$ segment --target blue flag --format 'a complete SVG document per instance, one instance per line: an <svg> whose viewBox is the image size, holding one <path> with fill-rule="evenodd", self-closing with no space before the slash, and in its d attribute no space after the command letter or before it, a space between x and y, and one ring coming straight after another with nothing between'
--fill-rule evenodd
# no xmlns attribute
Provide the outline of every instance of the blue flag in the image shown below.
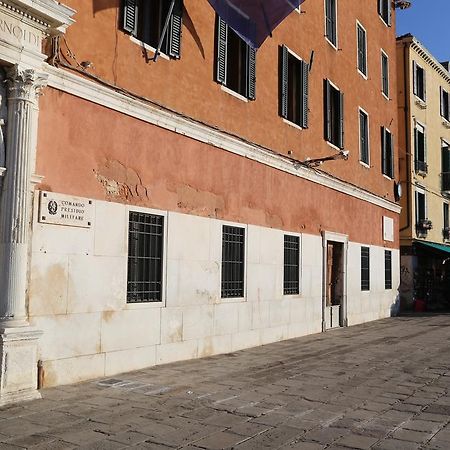
<svg viewBox="0 0 450 450"><path fill-rule="evenodd" d="M305 0L208 0L212 7L223 20L247 43L255 49L259 48L265 40L280 23L296 8Z"/></svg>

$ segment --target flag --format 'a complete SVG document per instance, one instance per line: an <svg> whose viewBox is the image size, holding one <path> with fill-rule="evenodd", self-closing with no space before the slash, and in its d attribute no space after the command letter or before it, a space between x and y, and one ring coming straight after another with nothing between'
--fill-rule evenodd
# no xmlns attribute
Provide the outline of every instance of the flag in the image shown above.
<svg viewBox="0 0 450 450"><path fill-rule="evenodd" d="M280 23L295 9L305 0L208 0L212 7L223 20L247 43L255 49L259 48L265 40Z"/></svg>

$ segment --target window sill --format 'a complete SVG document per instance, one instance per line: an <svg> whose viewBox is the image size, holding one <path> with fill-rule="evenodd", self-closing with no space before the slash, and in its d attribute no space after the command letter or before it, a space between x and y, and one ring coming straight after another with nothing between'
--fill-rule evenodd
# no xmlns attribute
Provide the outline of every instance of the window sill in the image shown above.
<svg viewBox="0 0 450 450"><path fill-rule="evenodd" d="M286 299L301 299L302 297L302 292L297 293L299 294L283 294L283 298Z"/></svg>
<svg viewBox="0 0 450 450"><path fill-rule="evenodd" d="M164 301L160 301L158 302L144 302L128 303L127 301L125 308L123 309L131 309L129 310L142 309L161 308L165 307L165 303Z"/></svg>
<svg viewBox="0 0 450 450"><path fill-rule="evenodd" d="M391 25L388 24L380 14L379 17L379 18L384 25L388 28L391 28Z"/></svg>
<svg viewBox="0 0 450 450"><path fill-rule="evenodd" d="M157 49L141 41L133 36L130 36L130 40L134 43L145 49L147 51L153 54L155 54ZM160 52L158 56L164 58L162 59L170 60L169 56L162 52Z"/></svg>
<svg viewBox="0 0 450 450"><path fill-rule="evenodd" d="M382 90L382 94L384 98L388 101L390 101L391 100L388 95L386 95Z"/></svg>
<svg viewBox="0 0 450 450"><path fill-rule="evenodd" d="M249 101L247 98L242 95L223 85L221 85L221 90L238 99L244 102L248 103Z"/></svg>
<svg viewBox="0 0 450 450"><path fill-rule="evenodd" d="M369 164L370 163L366 163L360 160L359 162L361 165L362 166L367 169L370 169L371 168Z"/></svg>
<svg viewBox="0 0 450 450"><path fill-rule="evenodd" d="M337 42L335 43L337 44L333 44L333 42L329 40L329 39L325 34L325 38L329 45L336 51L338 51Z"/></svg>
<svg viewBox="0 0 450 450"><path fill-rule="evenodd" d="M363 73L358 67L357 70L357 71L363 79L368 80L368 75Z"/></svg>
<svg viewBox="0 0 450 450"><path fill-rule="evenodd" d="M415 97L415 104L421 109L426 109L427 105L425 101L420 98L416 96Z"/></svg>
<svg viewBox="0 0 450 450"><path fill-rule="evenodd" d="M247 301L246 297L230 297L228 298L220 298L217 302L218 304L225 303L242 303L247 302Z"/></svg>
<svg viewBox="0 0 450 450"><path fill-rule="evenodd" d="M344 151L336 145L331 142L326 140L326 143L331 147L337 151L340 152Z"/></svg>
<svg viewBox="0 0 450 450"><path fill-rule="evenodd" d="M442 125L448 129L450 129L450 121L443 117L442 118Z"/></svg>
<svg viewBox="0 0 450 450"><path fill-rule="evenodd" d="M285 118L282 118L283 122L299 130L303 130L303 128L299 125Z"/></svg>
<svg viewBox="0 0 450 450"><path fill-rule="evenodd" d="M393 180L394 178L394 176L390 176L385 174L383 174L383 177L389 180Z"/></svg>

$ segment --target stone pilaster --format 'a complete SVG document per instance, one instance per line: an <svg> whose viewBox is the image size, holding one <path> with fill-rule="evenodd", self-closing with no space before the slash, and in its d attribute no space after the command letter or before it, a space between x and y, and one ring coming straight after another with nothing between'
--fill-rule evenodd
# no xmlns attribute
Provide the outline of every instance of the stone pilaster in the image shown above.
<svg viewBox="0 0 450 450"><path fill-rule="evenodd" d="M7 71L8 108L6 138L6 171L3 177L3 185L0 203L0 360L1 367L0 376L0 404L38 396L36 389L37 377L36 373L37 363L36 359L37 342L40 332L29 327L26 308L27 285L32 197L32 175L34 171L36 148L37 118L38 111L37 107L40 90L45 86L46 77L34 70L21 68L17 64Z"/></svg>

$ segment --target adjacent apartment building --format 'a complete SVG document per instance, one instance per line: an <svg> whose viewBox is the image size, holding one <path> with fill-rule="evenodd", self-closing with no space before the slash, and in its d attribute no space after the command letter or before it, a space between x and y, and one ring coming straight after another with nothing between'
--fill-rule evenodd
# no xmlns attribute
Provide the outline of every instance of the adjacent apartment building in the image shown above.
<svg viewBox="0 0 450 450"><path fill-rule="evenodd" d="M397 68L398 76L400 177L405 191L401 202L402 210L400 229L401 257L401 296L402 306L406 309L412 309L415 300L425 301L429 310L444 308L449 306L450 276L450 231L449 214L450 192L450 76L448 63L440 63L417 39L410 35L397 38Z"/></svg>
<svg viewBox="0 0 450 450"><path fill-rule="evenodd" d="M212 355L387 317L397 299L399 282L397 113L395 16L391 1L307 0L289 16L257 52L247 46L215 13L206 0L177 0L169 17L169 0L131 0L121 1L65 0L66 6L52 0L6 0L0 3L0 58L6 86L2 94L3 134L2 170L0 281L1 352L0 403L35 397L38 374L41 386L53 386L179 360Z"/></svg>

